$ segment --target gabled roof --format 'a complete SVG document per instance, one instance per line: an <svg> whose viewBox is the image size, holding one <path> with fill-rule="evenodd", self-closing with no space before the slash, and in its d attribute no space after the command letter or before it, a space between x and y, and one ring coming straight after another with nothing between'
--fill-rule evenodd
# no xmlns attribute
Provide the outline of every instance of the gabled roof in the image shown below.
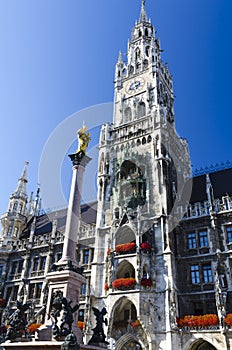
<svg viewBox="0 0 232 350"><path fill-rule="evenodd" d="M52 223L55 218L57 219L57 231L64 231L66 222L67 209L62 209L62 210L51 212L47 214L39 215L41 216L36 217L35 230L35 235L39 235L51 232L52 230ZM81 205L81 216L83 224L92 224L96 223L97 202L90 203ZM27 224L26 229L21 233L20 239L29 237L31 229L34 219L34 217L31 217Z"/></svg>
<svg viewBox="0 0 232 350"><path fill-rule="evenodd" d="M228 168L230 169L225 169L220 171L209 173L209 177L212 185L214 196L215 199L227 195L232 196L232 168ZM198 176L192 178L193 183L192 192L190 200L190 203L202 202L207 200L206 187L206 174Z"/></svg>

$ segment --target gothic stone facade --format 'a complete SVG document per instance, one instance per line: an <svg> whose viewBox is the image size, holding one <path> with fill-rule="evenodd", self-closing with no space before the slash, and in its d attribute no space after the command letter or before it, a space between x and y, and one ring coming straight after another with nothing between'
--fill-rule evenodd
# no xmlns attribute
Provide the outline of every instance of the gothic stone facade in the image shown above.
<svg viewBox="0 0 232 350"><path fill-rule="evenodd" d="M90 340L95 323L92 314L92 307L107 308L109 322L105 329L110 349L189 350L232 349L231 330L225 323L225 315L232 312L231 275L232 216L231 185L232 169L217 171L191 178L189 153L186 140L179 137L175 131L174 102L172 78L167 65L162 64L160 42L155 36L155 29L147 17L143 1L139 19L133 29L128 45L127 62L120 53L115 72L113 124L102 125L99 144L98 195L97 202L82 206L82 224L78 233L77 255L79 263L83 268L86 282L80 291L79 321L84 325L83 333L85 342ZM37 320L44 321L43 306L46 302L47 294L46 275L61 257L66 217L66 210L41 215L39 194L27 204L26 182L27 163L15 191L10 198L8 211L2 215L1 255L0 262L2 297L8 301L6 308L1 310L3 322L14 308L17 298L32 302L31 313L42 310ZM177 320L187 315L200 315L217 314L220 322L215 326L187 327L181 326Z"/></svg>

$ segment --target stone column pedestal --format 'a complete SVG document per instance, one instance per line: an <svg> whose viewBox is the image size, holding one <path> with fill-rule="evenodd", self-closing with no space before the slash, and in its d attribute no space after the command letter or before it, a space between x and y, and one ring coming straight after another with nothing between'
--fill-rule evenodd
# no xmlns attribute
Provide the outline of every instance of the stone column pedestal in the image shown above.
<svg viewBox="0 0 232 350"><path fill-rule="evenodd" d="M67 298L67 299L72 301L71 307L79 303L79 301L81 286L84 283L86 283L86 279L80 274L74 271L70 270L63 270L51 272L47 274L47 281L49 285L48 303L46 308L46 312L45 325L41 326L38 331L38 340L52 340L52 321L50 315L51 302L53 293L59 290L63 293L63 297ZM76 335L78 343L81 344L82 342L82 333L77 326L78 316L78 310L73 314L74 320L72 327L72 332Z"/></svg>

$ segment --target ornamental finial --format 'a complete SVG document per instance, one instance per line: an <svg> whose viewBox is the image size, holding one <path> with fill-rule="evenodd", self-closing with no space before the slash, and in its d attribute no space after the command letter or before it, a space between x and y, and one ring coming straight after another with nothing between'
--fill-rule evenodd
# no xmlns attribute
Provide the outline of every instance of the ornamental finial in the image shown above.
<svg viewBox="0 0 232 350"><path fill-rule="evenodd" d="M145 6L145 4L146 0L142 0L141 9L140 18L140 22L147 22L148 20L146 13Z"/></svg>

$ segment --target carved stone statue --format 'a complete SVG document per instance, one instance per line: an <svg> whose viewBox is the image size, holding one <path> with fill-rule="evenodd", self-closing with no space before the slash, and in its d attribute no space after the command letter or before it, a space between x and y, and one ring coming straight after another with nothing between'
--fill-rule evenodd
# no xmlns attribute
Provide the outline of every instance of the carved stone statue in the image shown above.
<svg viewBox="0 0 232 350"><path fill-rule="evenodd" d="M17 310L10 316L9 321L9 327L7 331L5 340L13 340L17 338L22 336L22 333L25 337L26 336L27 330L26 330L28 322L27 321L26 311L27 311L30 305L29 303L23 304L22 302L18 301L16 303Z"/></svg>
<svg viewBox="0 0 232 350"><path fill-rule="evenodd" d="M53 336L55 339L60 336L59 335L60 331L58 325L57 326L58 320L58 318L62 309L62 305L63 293L59 290L58 290L53 293L51 301L51 310L50 314L53 320Z"/></svg>
<svg viewBox="0 0 232 350"><path fill-rule="evenodd" d="M92 307L94 314L96 317L96 323L97 323L94 329L93 328L94 333L88 344L96 344L103 343L107 344L109 343L105 341L106 336L105 336L103 328L103 324L104 322L106 326L108 323L107 319L103 317L107 314L106 308L102 308L102 309L100 312L97 308L93 307Z"/></svg>
<svg viewBox="0 0 232 350"><path fill-rule="evenodd" d="M51 303L51 310L50 314L53 320L53 336L55 339L64 336L66 336L72 332L72 324L74 320L73 315L73 313L77 311L79 307L78 303L73 307L71 306L72 302L73 301L68 301L67 298L63 297L63 295L62 291L58 290L53 294L53 295ZM63 311L63 315L62 313L60 328L58 325L59 318L61 315L62 310ZM68 328L64 326L67 324Z"/></svg>
<svg viewBox="0 0 232 350"><path fill-rule="evenodd" d="M80 152L84 152L82 153L86 154L86 150L88 146L89 142L91 139L89 131L87 134L87 127L83 125L83 127L82 128L78 130L77 137L78 135L78 140L79 144L76 153Z"/></svg>
<svg viewBox="0 0 232 350"><path fill-rule="evenodd" d="M79 307L79 305L77 304L73 307L71 307L71 305L72 301L69 301L65 298L64 297L62 301L63 307L63 313L61 321L62 321L60 328L61 333L65 333L66 332L65 325L66 323L68 326L68 333L71 333L72 329L72 324L74 320L73 315L73 313L77 311Z"/></svg>

